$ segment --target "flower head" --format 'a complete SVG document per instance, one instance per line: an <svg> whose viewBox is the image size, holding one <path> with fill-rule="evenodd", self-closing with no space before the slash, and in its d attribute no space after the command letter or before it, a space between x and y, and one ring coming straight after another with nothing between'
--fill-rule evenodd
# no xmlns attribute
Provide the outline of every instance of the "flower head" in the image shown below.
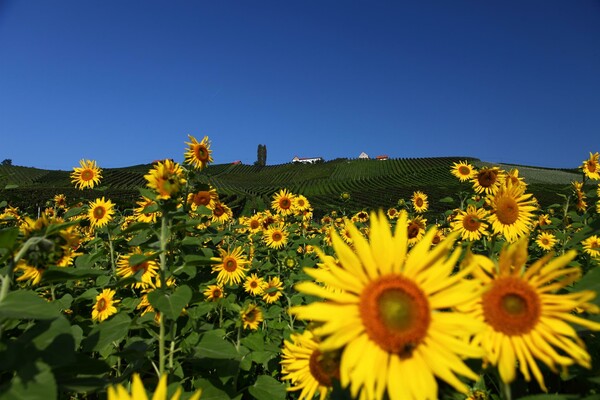
<svg viewBox="0 0 600 400"><path fill-rule="evenodd" d="M102 170L98 168L95 161L91 160L85 160L81 159L80 162L80 167L74 167L72 172L70 176L72 183L74 183L76 188L82 190L85 188L92 188L99 183L102 176L101 174Z"/></svg>

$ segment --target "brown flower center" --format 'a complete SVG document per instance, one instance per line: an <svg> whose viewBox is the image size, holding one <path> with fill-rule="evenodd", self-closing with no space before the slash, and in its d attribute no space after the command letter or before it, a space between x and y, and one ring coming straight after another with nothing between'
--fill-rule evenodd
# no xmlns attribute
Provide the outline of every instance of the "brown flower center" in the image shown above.
<svg viewBox="0 0 600 400"><path fill-rule="evenodd" d="M480 228L481 224L477 217L477 216L469 214L463 218L463 226L465 230L472 232L476 232Z"/></svg>
<svg viewBox="0 0 600 400"><path fill-rule="evenodd" d="M402 357L410 357L413 350L425 339L431 320L429 303L425 294L413 281L398 275L385 275L371 282L365 287L360 297L359 310L366 331L370 339L376 343L385 351L396 354Z"/></svg>
<svg viewBox="0 0 600 400"><path fill-rule="evenodd" d="M285 197L284 197L279 200L279 207L282 209L286 210L290 208L291 206L291 202L289 198Z"/></svg>
<svg viewBox="0 0 600 400"><path fill-rule="evenodd" d="M541 302L538 293L526 282L519 278L510 276L498 278L492 283L492 287L482 296L482 304L485 319L495 330L510 335L519 335L528 333L535 327L539 320L541 313Z"/></svg>
<svg viewBox="0 0 600 400"><path fill-rule="evenodd" d="M417 207L422 207L424 203L423 199L421 197L417 197L419 198L416 198L415 203Z"/></svg>
<svg viewBox="0 0 600 400"><path fill-rule="evenodd" d="M490 187L495 184L495 183L497 179L497 172L491 169L487 169L480 171L477 177L479 183L482 187L486 188Z"/></svg>
<svg viewBox="0 0 600 400"><path fill-rule="evenodd" d="M102 298L98 300L96 308L98 312L100 312L104 311L107 307L107 302L105 298Z"/></svg>
<svg viewBox="0 0 600 400"><path fill-rule="evenodd" d="M98 219L102 219L106 214L106 209L102 206L98 206L94 208L93 213L94 218L100 220Z"/></svg>
<svg viewBox="0 0 600 400"><path fill-rule="evenodd" d="M198 160L204 163L204 162L208 161L209 155L209 153L207 149L204 145L198 144L200 145L196 145L194 150L195 156Z"/></svg>
<svg viewBox="0 0 600 400"><path fill-rule="evenodd" d="M332 387L332 377L338 380L340 379L339 360L334 356L329 353L323 354L316 348L311 355L309 361L309 369L311 374L320 385L328 387Z"/></svg>
<svg viewBox="0 0 600 400"><path fill-rule="evenodd" d="M147 261L134 265L130 266L131 271L135 274L136 273L140 270L142 270L147 271L148 267L149 266Z"/></svg>
<svg viewBox="0 0 600 400"><path fill-rule="evenodd" d="M209 204L211 199L210 193L206 191L201 191L197 193L193 196L193 201L195 205L203 205L205 206Z"/></svg>
<svg viewBox="0 0 600 400"><path fill-rule="evenodd" d="M460 174L464 176L468 176L471 174L471 170L469 167L462 165L458 168L459 175Z"/></svg>
<svg viewBox="0 0 600 400"><path fill-rule="evenodd" d="M517 202L513 197L507 196L500 196L496 201L496 208L495 212L499 222L505 225L510 225L516 222L519 216L519 206Z"/></svg>
<svg viewBox="0 0 600 400"><path fill-rule="evenodd" d="M597 167L596 163L592 160L588 160L587 163L587 168L590 173L592 173L596 172L597 168Z"/></svg>
<svg viewBox="0 0 600 400"><path fill-rule="evenodd" d="M282 240L283 236L280 232L277 231L272 234L272 239L274 242L278 242Z"/></svg>
<svg viewBox="0 0 600 400"><path fill-rule="evenodd" d="M213 214L217 217L218 217L222 216L225 212L224 208L222 206L218 205L216 205L213 210Z"/></svg>
<svg viewBox="0 0 600 400"><path fill-rule="evenodd" d="M232 272L236 271L237 267L237 262L234 258L230 257L226 257L223 262L223 268L228 272Z"/></svg>
<svg viewBox="0 0 600 400"><path fill-rule="evenodd" d="M414 222L412 222L408 227L408 238L411 239L415 238L418 236L420 229L420 225Z"/></svg>
<svg viewBox="0 0 600 400"><path fill-rule="evenodd" d="M95 172L90 169L86 169L82 171L80 177L81 175L81 180L85 181L89 181L94 179L95 174L93 173Z"/></svg>

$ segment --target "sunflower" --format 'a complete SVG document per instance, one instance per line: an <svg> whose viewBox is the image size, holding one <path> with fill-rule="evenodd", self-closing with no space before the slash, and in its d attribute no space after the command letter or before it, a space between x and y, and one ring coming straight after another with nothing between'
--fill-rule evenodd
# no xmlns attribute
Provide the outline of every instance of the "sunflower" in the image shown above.
<svg viewBox="0 0 600 400"><path fill-rule="evenodd" d="M581 242L582 246L584 252L593 257L600 257L600 237L596 235L592 235Z"/></svg>
<svg viewBox="0 0 600 400"><path fill-rule="evenodd" d="M134 372L131 384L131 393L128 392L126 388L119 384L108 387L107 392L108 400L148 400L146 391L140 378L139 374L135 373ZM167 400L167 374L161 376L157 386L152 397L152 400ZM179 386L173 395L172 394L171 400L176 400L180 398L182 390ZM188 400L199 400L201 395L201 390L197 390Z"/></svg>
<svg viewBox="0 0 600 400"><path fill-rule="evenodd" d="M407 225L408 244L411 246L415 244L420 241L423 237L425 233L426 226L427 220L420 216L416 216L408 221L406 227Z"/></svg>
<svg viewBox="0 0 600 400"><path fill-rule="evenodd" d="M268 281L264 289L264 293L262 297L266 303L271 304L277 301L282 295L283 287L282 283L278 277L271 277Z"/></svg>
<svg viewBox="0 0 600 400"><path fill-rule="evenodd" d="M396 208L392 207L387 210L387 215L390 220L396 219L398 216L398 211Z"/></svg>
<svg viewBox="0 0 600 400"><path fill-rule="evenodd" d="M147 182L147 187L154 190L157 194L157 199L166 200L173 198L180 192L187 181L184 176L184 172L180 165L167 158L166 160L157 162L157 163L144 177Z"/></svg>
<svg viewBox="0 0 600 400"><path fill-rule="evenodd" d="M528 185L524 182L524 178L519 176L519 170L515 168L516 169L511 169L506 175L505 182L510 182L514 186L521 186L525 187Z"/></svg>
<svg viewBox="0 0 600 400"><path fill-rule="evenodd" d="M319 347L320 352L341 350L340 379L341 387L349 387L352 398L371 399L382 399L386 391L390 399L438 398L436 377L444 380L460 392L467 393L468 387L456 375L475 380L479 377L464 364L463 358L482 356L482 350L463 340L481 328L480 323L468 316L454 311L453 307L473 301L477 298L479 289L475 282L464 279L470 268L465 268L459 274L451 275L460 255L460 249L450 252L458 234L452 234L430 251L431 241L436 229L432 228L418 244L408 251L407 214L402 212L393 235L386 218L382 212L378 214L372 213L369 240L362 237L356 227L354 247L350 248L335 234L333 238L333 247L339 261L318 251L325 268L306 268L305 272L320 282L333 287L331 291L314 282L302 282L295 286L300 293L322 297L326 301L293 307L290 312L303 320L311 320L321 325L314 330L315 335L323 339Z"/></svg>
<svg viewBox="0 0 600 400"><path fill-rule="evenodd" d="M106 225L113 220L114 208L114 204L110 200L106 200L103 196L102 198L89 203L88 219L90 220L90 225L95 228L96 227L100 228Z"/></svg>
<svg viewBox="0 0 600 400"><path fill-rule="evenodd" d="M211 221L214 223L224 223L232 219L233 214L230 208L226 204L219 202L221 201L217 201L209 208L212 212Z"/></svg>
<svg viewBox="0 0 600 400"><path fill-rule="evenodd" d="M295 196L293 205L294 209L301 213L305 211L310 210L311 208L310 202L308 200L305 196L299 194Z"/></svg>
<svg viewBox="0 0 600 400"><path fill-rule="evenodd" d="M295 196L290 192L286 189L282 189L274 195L271 204L271 208L277 213L284 216L289 215L293 213L293 208L295 201Z"/></svg>
<svg viewBox="0 0 600 400"><path fill-rule="evenodd" d="M258 305L254 304L250 304L244 308L240 313L244 329L257 330L259 325L264 319L262 311Z"/></svg>
<svg viewBox="0 0 600 400"><path fill-rule="evenodd" d="M241 247L237 247L231 253L220 248L219 250L221 257L212 259L218 262L212 269L213 272L218 272L217 283L221 285L226 284L239 284L244 277L247 269L245 266L249 263L244 255Z"/></svg>
<svg viewBox="0 0 600 400"><path fill-rule="evenodd" d="M250 233L257 233L261 231L262 229L262 224L261 219L259 214L256 214L246 219L244 224L247 228Z"/></svg>
<svg viewBox="0 0 600 400"><path fill-rule="evenodd" d="M495 234L502 234L508 242L513 242L520 237L528 234L532 228L534 216L532 213L538 209L536 200L532 198L532 194L525 194L523 186L513 186L510 182L506 185L504 185L492 196L488 197L488 201L491 209L488 219Z"/></svg>
<svg viewBox="0 0 600 400"><path fill-rule="evenodd" d="M537 237L535 241L536 245L545 251L549 251L553 249L557 242L557 238L552 233L548 232L541 232Z"/></svg>
<svg viewBox="0 0 600 400"><path fill-rule="evenodd" d="M581 212L585 212L587 207L586 196L583 190L583 182L572 181L572 185L576 198L577 196L577 201L575 205L577 210Z"/></svg>
<svg viewBox="0 0 600 400"><path fill-rule="evenodd" d="M590 157L586 160L585 160L580 168L582 169L586 177L593 180L600 180L600 161L599 163L600 154L597 152L592 154L590 151Z"/></svg>
<svg viewBox="0 0 600 400"><path fill-rule="evenodd" d="M477 173L476 169L472 165L466 161L454 162L451 171L452 175L456 177L462 182L467 181L474 177Z"/></svg>
<svg viewBox="0 0 600 400"><path fill-rule="evenodd" d="M536 226L541 226L539 227L550 225L552 224L552 222L549 215L547 214L540 214L538 217L537 222L533 224Z"/></svg>
<svg viewBox="0 0 600 400"><path fill-rule="evenodd" d="M214 206L214 205L219 199L218 192L212 187L207 190L201 190L195 193L188 194L187 201L193 211L195 211L198 206L204 206L210 208Z"/></svg>
<svg viewBox="0 0 600 400"><path fill-rule="evenodd" d="M88 188L92 189L95 185L99 184L100 180L102 177L101 172L103 171L97 167L96 162L92 160L85 160L81 159L79 163L80 163L80 167L74 167L72 172L70 176L71 178L71 182L75 184L75 187L81 190Z"/></svg>
<svg viewBox="0 0 600 400"><path fill-rule="evenodd" d="M486 195L495 194L498 190L502 184L504 180L505 173L497 167L485 167L480 169L478 173L471 178L475 192L479 194L485 193Z"/></svg>
<svg viewBox="0 0 600 400"><path fill-rule="evenodd" d="M356 222L365 223L367 223L369 219L369 213L366 211L362 210L358 212L353 216L356 218Z"/></svg>
<svg viewBox="0 0 600 400"><path fill-rule="evenodd" d="M143 271L140 279L142 280L133 284L133 288L146 288L152 284L153 277L157 276L159 267L156 261L152 259L147 259L154 256L151 252L143 252L139 249L135 249L132 253L120 256L117 262L116 274L121 277L125 278L135 276L139 271Z"/></svg>
<svg viewBox="0 0 600 400"><path fill-rule="evenodd" d="M550 253L526 267L528 239L524 238L505 247L501 252L496 266L488 257L472 256L470 263L478 267L474 272L475 281L480 281L485 289L484 295L463 309L485 323L485 328L474 334L473 343L485 349L485 358L488 363L498 368L502 382L509 383L515 379L517 363L526 381L530 381L532 373L543 390L547 392L542 374L536 361L541 361L555 373L575 363L587 368L591 368L591 359L577 333L568 323L573 323L592 330L600 330L600 323L589 321L572 313L576 309L592 312L600 311L597 306L588 302L597 295L592 291L562 293L562 290L580 277L580 268L567 266L577 256L574 250L556 258Z"/></svg>
<svg viewBox="0 0 600 400"><path fill-rule="evenodd" d="M23 273L16 279L19 282L27 281L30 285L35 285L39 284L42 278L43 274L47 269L47 267L43 265L34 266L29 264L26 260L20 259L16 266L15 271L19 271Z"/></svg>
<svg viewBox="0 0 600 400"><path fill-rule="evenodd" d="M191 142L185 142L189 146L184 156L185 158L185 162L191 165L197 169L203 169L210 163L214 161L211 155L212 151L210 148L210 142L207 135L204 137L201 142L198 142L196 138L191 135L187 135Z"/></svg>
<svg viewBox="0 0 600 400"><path fill-rule="evenodd" d="M279 249L283 247L287 244L289 234L284 228L283 223L278 225L270 226L264 233L263 238L267 246L271 248Z"/></svg>
<svg viewBox="0 0 600 400"><path fill-rule="evenodd" d="M424 193L420 191L415 191L417 192L414 192L411 201L412 199L412 204L415 211L419 213L426 212L428 209L428 196Z"/></svg>
<svg viewBox="0 0 600 400"><path fill-rule="evenodd" d="M114 300L113 298L116 293L113 289L104 289L101 293L96 296L96 301L93 307L92 312L92 320L101 322L105 320L112 315L117 313L117 310L115 306L121 300Z"/></svg>
<svg viewBox="0 0 600 400"><path fill-rule="evenodd" d="M209 285L205 291L203 293L206 298L207 301L218 301L219 299L223 298L225 294L224 293L223 286L219 284L215 285Z"/></svg>
<svg viewBox="0 0 600 400"><path fill-rule="evenodd" d="M153 212L147 212L147 208L154 207L158 204L153 200L143 195L141 199L135 203L139 206L134 209L134 216L136 220L140 222L151 223L155 223L157 219L161 214L159 211Z"/></svg>
<svg viewBox="0 0 600 400"><path fill-rule="evenodd" d="M66 209L67 207L67 200L66 195L62 194L58 194L54 196L54 206L57 208L62 209Z"/></svg>
<svg viewBox="0 0 600 400"><path fill-rule="evenodd" d="M312 399L316 393L319 393L319 399L324 400L328 395L332 387L333 379L339 380L339 354L335 353L321 353L318 347L319 343L318 340L311 331L307 330L302 333L292 333L289 340L284 340L284 345L282 351L281 365L283 381L289 380L291 384L286 391L301 391L298 398L299 400Z"/></svg>
<svg viewBox="0 0 600 400"><path fill-rule="evenodd" d="M487 212L482 208L478 208L474 205L468 205L466 211L457 210L457 214L454 218L451 224L453 230L460 232L461 237L463 240L476 241L487 235L487 229L488 225L486 222Z"/></svg>
<svg viewBox="0 0 600 400"><path fill-rule="evenodd" d="M249 277L247 277L244 283L244 288L246 292L254 296L262 295L267 284L263 278L259 278L256 273L252 273Z"/></svg>

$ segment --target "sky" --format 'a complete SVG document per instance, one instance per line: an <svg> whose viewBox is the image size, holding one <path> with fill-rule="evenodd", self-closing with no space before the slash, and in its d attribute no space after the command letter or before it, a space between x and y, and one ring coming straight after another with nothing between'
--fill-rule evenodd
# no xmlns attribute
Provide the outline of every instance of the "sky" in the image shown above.
<svg viewBox="0 0 600 400"><path fill-rule="evenodd" d="M297 157L356 158L363 151L372 157L385 154L393 158L454 156L479 158L483 161L560 168L576 168L593 152L600 151L600 0L419 1L285 0L268 1L44 0L0 0L0 159L10 159L14 165L71 171L83 159L95 160L101 168L125 167L170 158L182 162L189 134L200 140L208 135L215 163L255 163L259 143L267 147L267 165L281 164Z"/></svg>

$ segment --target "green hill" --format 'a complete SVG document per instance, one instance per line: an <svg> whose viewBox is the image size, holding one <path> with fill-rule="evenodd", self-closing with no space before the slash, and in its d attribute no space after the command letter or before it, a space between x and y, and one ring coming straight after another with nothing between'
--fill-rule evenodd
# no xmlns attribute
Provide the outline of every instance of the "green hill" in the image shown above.
<svg viewBox="0 0 600 400"><path fill-rule="evenodd" d="M409 199L415 190L421 190L430 196L431 208L435 211L441 198L469 189L469 183L461 183L449 173L452 164L461 160L467 160L476 166L497 165L507 170L517 167L532 191L543 206L562 201L557 193L567 193L570 182L581 179L581 174L575 169L558 169L488 163L471 157L438 157L434 158L405 158L382 160L338 159L317 164L303 164L293 163L265 166L237 164L212 164L201 173L201 180L214 186L224 201L237 213L250 213L254 209L261 209L270 204L271 196L280 189L286 188L294 193L306 195L318 214L343 207L349 211L380 207L386 208L396 205L399 199ZM92 190L76 190L70 180L70 171L46 170L27 167L0 165L0 199L24 210L32 211L44 206L55 194L64 193L70 201L89 200L104 196L115 202L123 209L133 207L139 196L139 188L145 185L144 175L153 165L149 164L120 168L104 168L101 186ZM345 204L340 198L342 191L351 194L351 200Z"/></svg>

